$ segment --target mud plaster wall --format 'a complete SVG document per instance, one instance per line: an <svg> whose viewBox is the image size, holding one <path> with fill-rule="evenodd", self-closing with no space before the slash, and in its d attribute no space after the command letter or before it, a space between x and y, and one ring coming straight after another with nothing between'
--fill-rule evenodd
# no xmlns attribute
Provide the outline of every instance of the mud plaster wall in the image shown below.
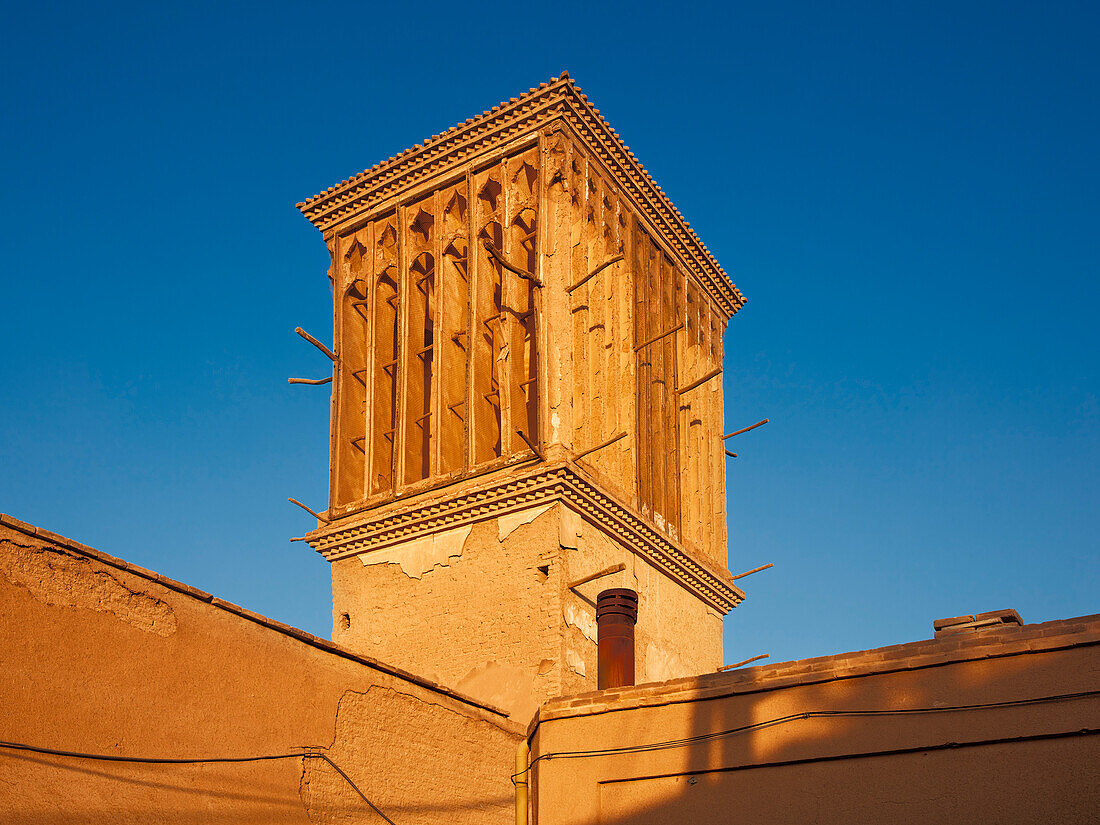
<svg viewBox="0 0 1100 825"><path fill-rule="evenodd" d="M406 545L333 562L334 641L362 653L403 667L512 711L525 724L541 701L561 694L560 655L560 621L559 504L488 520L455 531L454 539L436 538L432 555ZM436 562L431 567L402 560L412 550L419 559Z"/></svg>
<svg viewBox="0 0 1100 825"><path fill-rule="evenodd" d="M619 188L609 170L582 145L557 132L543 137L545 235L543 272L547 285L543 319L548 351L555 359L563 388L550 396L567 400L561 407L550 407L550 437L579 454L626 431L627 436L578 460L612 492L651 519L666 534L717 565L726 566L725 457L722 437L724 422L722 384L720 378L673 400L672 387L687 385L722 364L725 319L715 302L660 233L655 231ZM636 346L680 325L682 330L635 350ZM598 276L585 282L587 275L606 263ZM646 283L657 290L647 298ZM637 310L649 306L654 317ZM563 288L581 283L572 293Z"/></svg>
<svg viewBox="0 0 1100 825"><path fill-rule="evenodd" d="M636 683L660 681L712 672L722 664L722 621L719 613L706 605L681 586L611 538L604 531L567 509L563 517L562 531L564 551L562 562L566 581L574 581L619 563L627 565L625 570L563 592L563 615L566 625L562 643L566 665L563 683L564 696L590 690L596 687L597 657L595 603L600 591L614 587L628 587L639 593L639 612L635 633Z"/></svg>
<svg viewBox="0 0 1100 825"><path fill-rule="evenodd" d="M920 643L916 654L890 648L751 669L771 675L755 677L748 671L592 694L544 705L531 748L532 759L561 751L595 751L708 735L759 724L763 726L734 735L710 737L689 746L580 759L545 759L538 764L534 786L536 825L699 823L741 822L766 823L983 823L1092 822L1100 805L1100 790L1095 771L1100 755L1100 699L1095 696L1038 704L906 715L803 718L801 712L950 707L1089 692L1100 689L1100 617L1092 617L1090 638L1068 640L1075 647L1033 650L1039 644L1053 644L1044 625L1014 653L999 658L997 641L975 637L978 649L970 660L949 661L966 642ZM795 715L779 725L761 723Z"/></svg>
<svg viewBox="0 0 1100 825"><path fill-rule="evenodd" d="M655 681L714 671L721 663L721 616L567 507L559 504L533 508L404 545L333 563L334 639L352 649L411 670L511 711L514 719L525 723L540 703L549 698L595 689L597 672L595 597L603 588L627 586L637 590L641 599L636 633L637 681ZM627 570L569 590L567 583L621 562Z"/></svg>
<svg viewBox="0 0 1100 825"><path fill-rule="evenodd" d="M402 678L321 649L204 601L133 573L0 524L0 706L5 707L2 739L71 751L164 757L229 756L287 753L309 745L328 753L376 805L399 823L504 822L512 818L511 772L519 729L501 717ZM140 765L84 761L0 750L0 820L24 823L116 822L247 823L372 822L374 816L348 786L338 786L328 765L300 758L240 764Z"/></svg>

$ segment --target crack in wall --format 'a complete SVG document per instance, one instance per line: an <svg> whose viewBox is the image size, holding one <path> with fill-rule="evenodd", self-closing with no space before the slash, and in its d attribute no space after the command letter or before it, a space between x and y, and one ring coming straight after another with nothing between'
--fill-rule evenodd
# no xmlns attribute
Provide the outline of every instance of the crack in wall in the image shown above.
<svg viewBox="0 0 1100 825"><path fill-rule="evenodd" d="M338 703L331 746L318 748L345 771L371 803L396 822L499 822L511 811L512 799L508 758L520 736L494 723L463 714L441 702L381 685L372 685L365 691L345 690ZM320 825L384 822L331 766L319 759L303 759L299 795L311 822Z"/></svg>
<svg viewBox="0 0 1100 825"><path fill-rule="evenodd" d="M142 631L168 637L179 629L175 612L168 603L154 596L131 589L105 570L96 569L91 559L49 546L43 547L15 542L9 539L0 539L0 575L13 584L27 589L33 598L47 605L72 608L81 608L108 614Z"/></svg>

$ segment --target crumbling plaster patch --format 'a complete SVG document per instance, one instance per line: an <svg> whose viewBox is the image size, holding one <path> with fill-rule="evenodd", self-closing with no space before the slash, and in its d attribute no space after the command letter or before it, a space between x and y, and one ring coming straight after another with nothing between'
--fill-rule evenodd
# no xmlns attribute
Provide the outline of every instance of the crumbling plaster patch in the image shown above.
<svg viewBox="0 0 1100 825"><path fill-rule="evenodd" d="M156 597L130 589L108 572L95 566L92 560L53 547L24 544L0 538L0 575L14 584L25 587L34 598L49 605L85 609L108 614L140 630L166 637L177 632L177 619L171 606Z"/></svg>
<svg viewBox="0 0 1100 825"><path fill-rule="evenodd" d="M358 556L364 566L379 564L398 564L404 573L411 578L419 579L437 566L446 567L450 565L450 560L461 556L464 545L472 529L472 525L467 525L409 541L403 544L369 552Z"/></svg>
<svg viewBox="0 0 1100 825"><path fill-rule="evenodd" d="M694 671L675 650L654 643L650 641L646 647L644 663L645 669L645 681L650 682L662 682L687 676L694 675Z"/></svg>
<svg viewBox="0 0 1100 825"><path fill-rule="evenodd" d="M566 651L566 663L570 670L582 677L586 677L586 670L584 656L570 645Z"/></svg>
<svg viewBox="0 0 1100 825"><path fill-rule="evenodd" d="M508 760L522 735L487 721L463 714L444 704L386 686L373 685L365 692L346 690L340 698L331 746L322 749L374 805L395 822L438 823L492 823L507 820L513 804ZM304 759L298 792L311 823L329 825L383 821L363 801L347 781L328 764L318 759Z"/></svg>
<svg viewBox="0 0 1100 825"><path fill-rule="evenodd" d="M554 504L548 504L542 506L509 514L498 518L498 541L503 542L513 532L521 526L529 523L552 508Z"/></svg>
<svg viewBox="0 0 1100 825"><path fill-rule="evenodd" d="M560 511L559 528L559 544L562 548L579 549L583 526L583 518L568 506L562 506Z"/></svg>
<svg viewBox="0 0 1100 825"><path fill-rule="evenodd" d="M597 623L592 609L586 605L578 605L573 600L564 605L563 616L566 624L575 627L591 642L597 642Z"/></svg>
<svg viewBox="0 0 1100 825"><path fill-rule="evenodd" d="M561 419L556 406L552 409L552 413L550 419L552 434L552 441L560 441L561 435Z"/></svg>

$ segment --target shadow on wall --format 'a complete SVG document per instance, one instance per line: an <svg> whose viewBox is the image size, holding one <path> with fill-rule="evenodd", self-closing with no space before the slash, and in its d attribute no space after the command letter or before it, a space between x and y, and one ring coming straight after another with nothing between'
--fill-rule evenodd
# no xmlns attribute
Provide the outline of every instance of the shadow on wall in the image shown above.
<svg viewBox="0 0 1100 825"><path fill-rule="evenodd" d="M133 765L4 751L5 774L17 777L24 793L4 793L4 821L29 825L51 825L129 821L169 821L183 823L309 823L298 789L304 759L300 758L282 760L278 763L222 765L196 764L189 765L163 764ZM52 789L50 801L43 798L42 789Z"/></svg>
<svg viewBox="0 0 1100 825"><path fill-rule="evenodd" d="M414 823L463 821L475 812L497 812L497 821L510 811L511 799L500 795L477 804L460 805L432 799L429 791L417 805L404 802L379 805L367 800L332 763L317 758L297 756L283 760L265 760L264 765L150 764L120 768L118 763L105 762L105 768L87 767L91 762L64 757L15 752L7 755L18 764L18 774L33 783L37 774L43 788L62 782L65 793L59 793L53 805L44 805L32 794L5 801L3 821L31 825L70 825L74 823L132 822L215 823L364 823L371 822Z"/></svg>
<svg viewBox="0 0 1100 825"><path fill-rule="evenodd" d="M594 694L586 707L549 706L540 727L540 751L601 750L676 741L676 746L570 759L551 759L536 766L538 825L645 825L742 821L755 823L1086 822L1100 809L1100 786L1093 773L1100 756L1100 698L1094 695L1048 701L1054 697L1100 690L1100 659L1093 627L1093 644L1029 653L1025 642L1014 655L999 656L998 630L963 641L932 641L852 654ZM573 784L570 805L558 802Z"/></svg>

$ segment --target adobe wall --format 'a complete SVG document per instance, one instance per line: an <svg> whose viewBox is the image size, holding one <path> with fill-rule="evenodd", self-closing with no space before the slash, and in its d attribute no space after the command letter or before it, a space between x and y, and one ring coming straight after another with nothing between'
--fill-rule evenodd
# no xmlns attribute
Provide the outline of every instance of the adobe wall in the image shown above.
<svg viewBox="0 0 1100 825"><path fill-rule="evenodd" d="M433 163L431 174L345 221L329 236L335 306L330 505L322 520L329 525L351 524L364 512L550 454L573 461L668 538L713 567L726 567L724 421L721 383L722 337L730 312L670 226L659 226L614 170L564 122L531 128L459 169Z"/></svg>
<svg viewBox="0 0 1100 825"><path fill-rule="evenodd" d="M561 575L557 505L545 505L333 562L334 641L369 656L388 661L504 707L525 725L541 701L561 694L560 607Z"/></svg>
<svg viewBox="0 0 1100 825"><path fill-rule="evenodd" d="M546 282L542 321L555 366L548 376L551 386L560 375L565 387L551 387L549 443L560 443L579 457L577 463L599 478L607 490L641 512L666 534L715 566L726 568L724 416L721 379L715 379L681 396L674 388L689 386L723 364L722 336L728 319L699 283L697 274L623 192L607 165L564 131L550 131L543 140L545 234L542 273ZM622 433L628 436L590 454L586 451Z"/></svg>
<svg viewBox="0 0 1100 825"><path fill-rule="evenodd" d="M507 822L513 817L512 766L520 729L501 714L421 678L400 671L63 538L4 516L0 517L0 703L4 710L0 740L91 754L164 757L229 757L296 754L309 747L327 755L381 811L398 823ZM380 821L329 763L304 757L216 764L137 764L79 759L0 748L0 820L20 823L89 822L315 823Z"/></svg>
<svg viewBox="0 0 1100 825"><path fill-rule="evenodd" d="M594 689L596 685L597 659L595 604L598 593L607 588L627 587L639 594L638 621L635 628L635 669L637 682L655 682L714 672L722 664L722 617L679 584L570 510L565 508L562 527L563 557L567 583L620 563L626 565L624 571L584 584L572 590L562 588L563 615L566 619L564 652L567 668L563 684L563 695L570 695ZM578 656L583 666L577 666Z"/></svg>
<svg viewBox="0 0 1100 825"><path fill-rule="evenodd" d="M532 726L533 808L537 825L745 822L762 823L975 823L1094 822L1100 799L1095 769L1100 759L1100 615L1016 628L1004 628L844 655L784 663L698 678L587 694L547 703ZM693 738L688 744L609 755L566 757L566 753L668 742Z"/></svg>
<svg viewBox="0 0 1100 825"><path fill-rule="evenodd" d="M567 507L558 503L539 506L333 562L334 640L354 650L425 675L510 711L516 720L526 723L543 700L596 688L595 599L607 587L631 587L639 592L641 608L636 640L638 679L667 679L713 671L721 662L721 616L691 593ZM569 590L568 583L620 563L627 569Z"/></svg>

